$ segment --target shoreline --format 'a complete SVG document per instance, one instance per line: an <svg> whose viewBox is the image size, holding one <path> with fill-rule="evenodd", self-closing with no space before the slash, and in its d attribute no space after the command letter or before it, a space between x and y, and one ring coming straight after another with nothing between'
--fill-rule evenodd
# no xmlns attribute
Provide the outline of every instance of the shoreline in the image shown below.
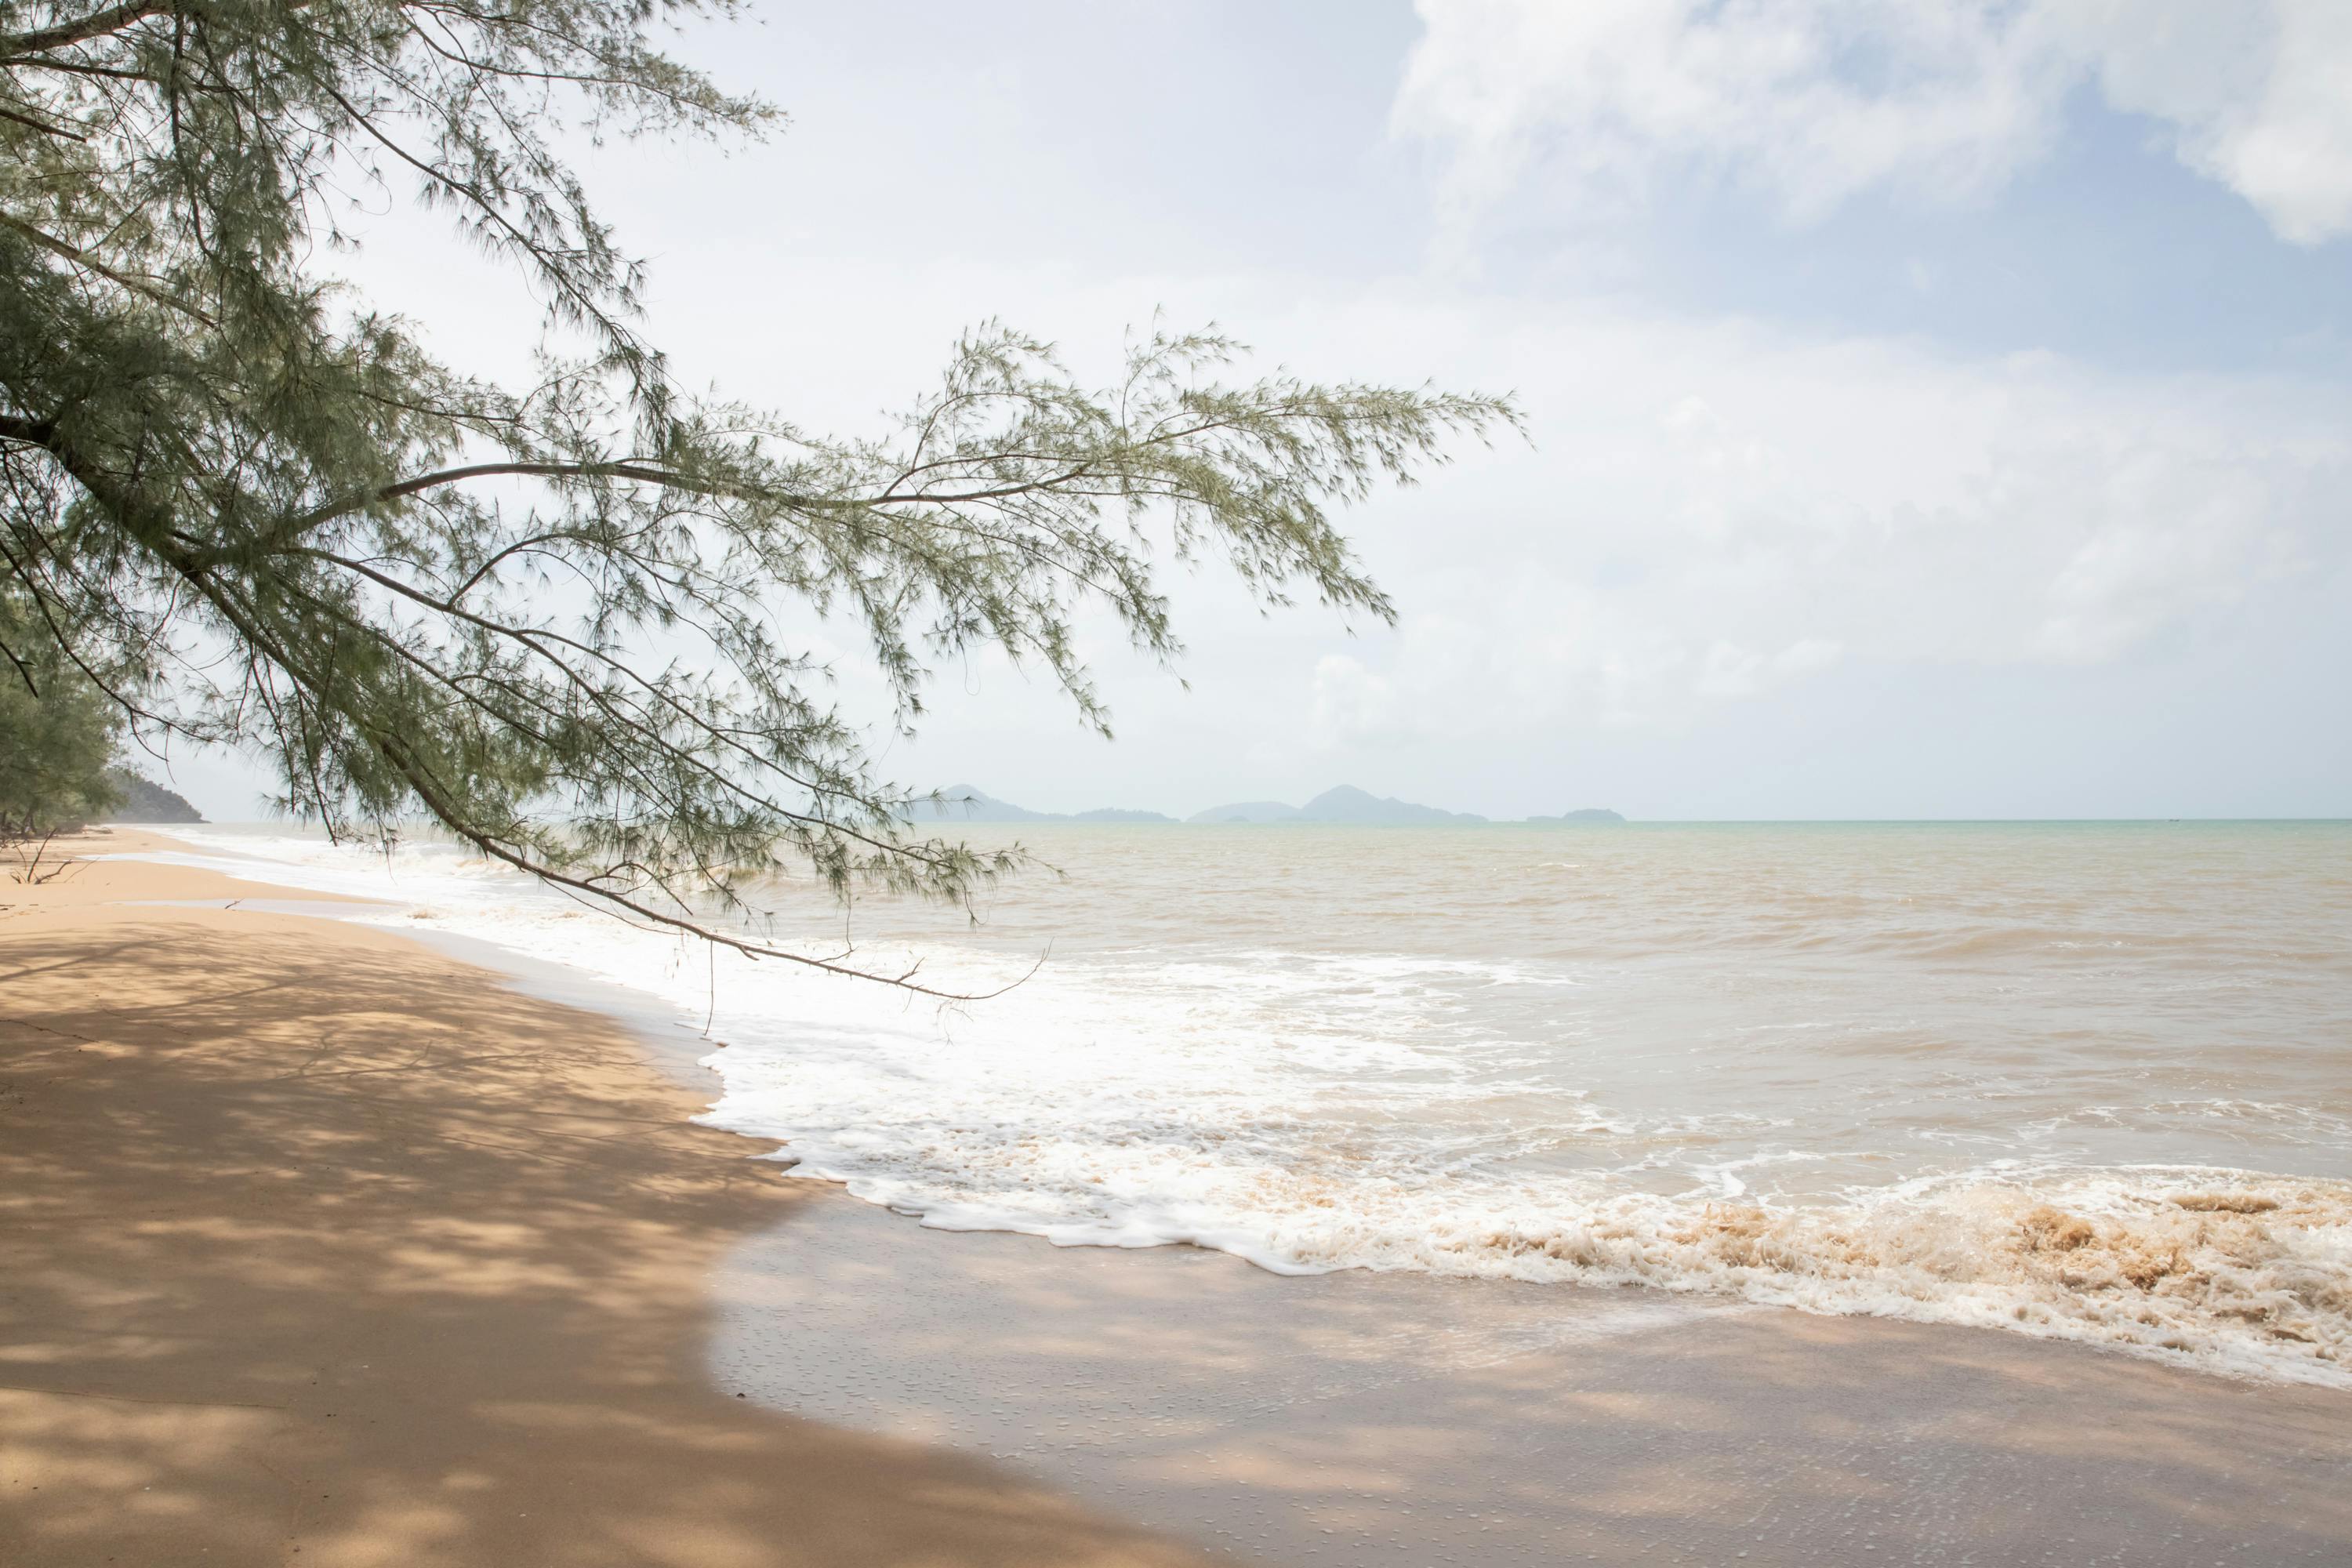
<svg viewBox="0 0 2352 1568"><path fill-rule="evenodd" d="M314 852L308 841L192 832L187 863L268 875L386 902L363 917L454 951L665 1039L715 1036L744 1048L712 1058L721 1091L705 1123L793 1142L800 1177L833 1181L944 1229L1009 1229L1066 1243L1210 1245L1289 1275L1356 1268L1585 1286L1625 1284L1837 1316L1886 1315L2084 1343L2210 1373L2352 1390L2339 1256L2352 1189L2334 1081L2284 1067L2306 1040L2325 1058L2324 955L2209 952L2172 1008L2172 1037L2137 1070L2092 1059L2080 1037L2011 1013L2051 1064L2010 1085L2011 1032L1991 1027L1961 1052L1903 1048L1860 1078L1853 1028L1763 1068L1758 1052L1703 1053L1691 1082L1662 1094L1679 1053L1673 1019L1707 1028L1670 981L1675 959L1571 1014L1544 1084L1583 1152L1570 1179L1508 1153L1456 1187L1425 1161L1444 1137L1517 1139L1523 1155L1548 1134L1479 1106L1475 1080L1515 1082L1480 1039L1547 1038L1552 987L1605 981L1610 964L1488 963L1436 944L1337 942L1314 956L1266 950L1265 931L1200 945L1196 921L1147 918L1100 953L974 1015L954 1037L856 986L826 984L593 919L423 854L401 868ZM1799 965L1785 992L1848 984L1882 1029L1910 1016L1917 969L1941 1007L1967 1016L1985 962L2015 963L2058 987L2049 1017L2096 1017L2123 1001L2104 963L2043 958L2150 932L2136 906L2116 906L2072 937L1967 910L1843 935L1906 953L1900 994L1865 964ZM1286 1107L1319 1090L1285 1064L1331 1041L1358 1053L1367 1076L1340 1095L1403 1095L1395 1137L1376 1114L1341 1140L1277 1132L1262 1165L1219 1138L1235 1105ZM1028 947L1074 921L1117 920L1099 890L1135 885L1132 848L1086 868L1096 894L1027 910ZM1007 942L963 942L919 921L885 930L987 990ZM2186 1039L2231 1028L2277 1069L2233 1083ZM2246 984L2303 996L2255 1023L2189 1014ZM1470 1023L1465 1060L1435 1060L1413 1031L1444 1019ZM1990 1116L1950 1112L1952 1081L1990 1087ZM1849 1083L1863 1109L1801 1098L1806 1081ZM1096 1069L1078 1057L1106 1029L1127 1044ZM2108 1130L2137 1116L2156 1142L2120 1145ZM1462 1084L1423 1119L1418 1097L1440 1079ZM1594 1027L1630 1046L1597 1053L1574 1044ZM1748 934L1772 953L1785 910ZM1381 896L1386 919L1413 903L1402 884ZM1775 987L1764 986L1757 1028L1775 1027ZM2234 911L2252 930L2279 934L2242 900ZM1265 897L1298 867L1249 883ZM1558 891L1542 874L1517 893ZM2201 1123L2183 1142L2182 1106Z"/></svg>
<svg viewBox="0 0 2352 1568"><path fill-rule="evenodd" d="M451 936L270 912L343 901L152 863L108 862L165 897L240 901L239 911L116 908L120 919L226 920L239 933L404 953L423 972L467 977L458 1035L546 1016L631 1064L644 1105L664 1107L627 1133L694 1156L665 1179L696 1189L718 1179L724 1222L698 1230L692 1261L663 1280L665 1395L726 1425L767 1415L835 1466L820 1483L804 1451L770 1448L759 1485L816 1486L835 1509L843 1468L866 1478L863 1508L891 1512L949 1491L1001 1532L1010 1502L1027 1533L1013 1547L957 1521L928 1544L940 1563L1190 1562L1194 1546L1224 1562L1483 1564L1539 1561L1812 1563L2084 1561L2092 1540L2137 1563L2334 1562L2352 1550L2352 1401L2319 1390L2243 1383L2011 1335L1599 1289L1363 1272L1284 1279L1198 1248L1057 1248L1029 1236L930 1230L815 1182L787 1182L726 1132L685 1124L709 1088L667 1017L572 973ZM346 1537L306 1537L289 1563L532 1561L718 1563L905 1561L877 1542L806 1550L805 1524L711 1537L700 1504L667 1497L646 1506L688 1544L664 1556L642 1526L614 1557L538 1545L441 1546L412 1532L391 1555ZM505 1131L526 1166L562 1159L565 1115L534 1101L515 1106ZM639 1462L701 1472L712 1449L687 1426L664 1425ZM542 1489L600 1456L572 1430L583 1453L517 1456ZM527 1335L564 1309L524 1279L510 1313ZM539 1195L554 1207L576 1204L570 1182L614 1173L577 1163ZM16 1510L22 1455L0 1438L0 1507ZM619 1204L574 1238L583 1247L645 1216ZM404 994L378 1023L397 1029L420 1005ZM0 956L21 924L0 910Z"/></svg>
<svg viewBox="0 0 2352 1568"><path fill-rule="evenodd" d="M2335 1390L2232 1379L2066 1342L1886 1318L1839 1318L1645 1290L1360 1271L1284 1278L1212 1249L1065 1247L1013 1232L938 1232L845 1195L738 1247L719 1274L718 1374L782 1410L910 1440L954 1443L1127 1519L1194 1541L1224 1561L1368 1568L1486 1568L1559 1563L1766 1568L2123 1563L2137 1568L2255 1568L2352 1560L2352 1401Z"/></svg>
<svg viewBox="0 0 2352 1568"><path fill-rule="evenodd" d="M629 1031L597 1015L527 995L494 973L364 925L190 901L333 900L151 862L98 861L46 888L0 887L0 1559L59 1568L110 1562L407 1565L989 1563L1181 1565L1195 1554L961 1454L782 1415L715 1385L706 1363L712 1269L730 1247L806 1211L811 1198L729 1134L690 1124L698 1103ZM138 836L121 830L76 845L82 853L131 849Z"/></svg>

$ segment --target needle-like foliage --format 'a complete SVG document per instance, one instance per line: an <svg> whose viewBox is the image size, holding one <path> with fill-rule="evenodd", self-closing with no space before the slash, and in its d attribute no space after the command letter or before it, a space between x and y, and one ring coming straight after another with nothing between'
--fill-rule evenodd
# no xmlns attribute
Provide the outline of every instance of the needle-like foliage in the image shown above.
<svg viewBox="0 0 2352 1568"><path fill-rule="evenodd" d="M1441 458L1440 441L1513 419L1503 400L1281 379L1221 384L1235 348L1218 335L1151 335L1107 388L1076 381L1047 346L992 326L960 342L936 390L873 437L821 437L742 405L683 395L641 330L638 268L595 216L562 148L577 134L756 138L777 118L660 52L653 30L739 9L729 0L222 0L84 5L0 4L0 573L29 606L17 639L47 637L145 729L240 745L275 758L285 810L342 835L383 834L421 811L483 854L649 917L769 952L740 923L708 918L780 869L962 898L1000 862L907 828L903 795L879 778L789 626L854 621L891 686L900 731L920 717L928 662L992 645L1057 679L1089 722L1108 722L1075 647L1074 617L1104 605L1154 655L1179 652L1152 561L1222 557L1269 604L1300 594L1376 618L1391 613L1333 527L1328 511ZM547 349L535 385L491 385L436 363L405 324L321 279L315 263L355 188L413 189L545 302Z"/></svg>
<svg viewBox="0 0 2352 1568"><path fill-rule="evenodd" d="M122 793L110 770L121 713L90 680L67 660L54 640L32 635L23 597L0 582L0 645L13 651L0 661L0 847L21 848L90 820L117 804Z"/></svg>

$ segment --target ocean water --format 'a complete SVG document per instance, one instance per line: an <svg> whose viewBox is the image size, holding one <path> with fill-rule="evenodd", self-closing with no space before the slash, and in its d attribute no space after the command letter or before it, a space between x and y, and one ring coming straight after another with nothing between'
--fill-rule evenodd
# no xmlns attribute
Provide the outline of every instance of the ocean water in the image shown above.
<svg viewBox="0 0 2352 1568"><path fill-rule="evenodd" d="M1047 866L1003 885L973 923L957 910L878 899L845 912L810 889L776 889L780 939L884 967L920 959L927 984L1006 995L958 1008L628 926L446 847L381 858L277 830L176 828L190 858L289 884L386 899L373 918L478 937L646 992L714 1040L715 1126L789 1141L794 1171L944 1228L1026 1231L1065 1245L1204 1245L1286 1274L1360 1268L1706 1292L1830 1313L1872 1313L2083 1341L2224 1373L2352 1386L2352 824L1635 825L1617 827L971 826L974 842L1025 842Z"/></svg>

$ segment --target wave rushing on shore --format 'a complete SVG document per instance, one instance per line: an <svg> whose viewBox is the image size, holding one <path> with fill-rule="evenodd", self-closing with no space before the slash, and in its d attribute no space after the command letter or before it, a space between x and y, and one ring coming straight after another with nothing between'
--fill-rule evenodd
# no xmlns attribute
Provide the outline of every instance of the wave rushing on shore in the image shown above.
<svg viewBox="0 0 2352 1568"><path fill-rule="evenodd" d="M1822 1312L1875 1314L2004 1329L2144 1351L2174 1352L2218 1370L2352 1387L2352 1187L2223 1171L2096 1173L2039 1181L1984 1180L1842 1207L1773 1210L1758 1205L1600 1201L1582 1212L1542 1219L1529 1212L1500 1224L1454 1221L1404 1241L1360 1235L1328 1248L1331 1260L1485 1276L1633 1284L1720 1292Z"/></svg>

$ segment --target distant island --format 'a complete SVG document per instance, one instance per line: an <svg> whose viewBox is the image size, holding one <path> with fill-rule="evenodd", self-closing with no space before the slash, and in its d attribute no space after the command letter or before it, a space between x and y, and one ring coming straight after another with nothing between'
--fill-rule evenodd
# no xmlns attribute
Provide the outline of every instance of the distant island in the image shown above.
<svg viewBox="0 0 2352 1568"><path fill-rule="evenodd" d="M994 798L969 784L956 784L939 791L939 799L912 802L908 813L910 820L1002 823L1041 822L1150 823L1171 824L1177 819L1156 812L1114 808L1099 808L1074 814L1038 812Z"/></svg>
<svg viewBox="0 0 2352 1568"><path fill-rule="evenodd" d="M1477 825L1490 820L1475 814L1452 812L1392 797L1378 797L1360 788L1343 784L1326 791L1299 806L1276 801L1243 801L1213 807L1182 819L1192 825L1261 825L1284 823L1361 826ZM968 784L940 789L937 798L912 802L907 811L910 820L995 823L1062 822L1093 823L1174 824L1178 819L1157 812L1115 808L1064 813L1037 812L992 796ZM1532 825L1624 823L1625 818L1611 809L1583 808L1560 815L1528 817Z"/></svg>
<svg viewBox="0 0 2352 1568"><path fill-rule="evenodd" d="M1327 791L1297 808L1278 802L1245 802L1213 807L1185 819L1193 824L1253 823L1256 824L1286 822L1360 825L1477 824L1488 820L1474 814L1454 813L1391 797L1377 797L1355 786L1341 785Z"/></svg>

